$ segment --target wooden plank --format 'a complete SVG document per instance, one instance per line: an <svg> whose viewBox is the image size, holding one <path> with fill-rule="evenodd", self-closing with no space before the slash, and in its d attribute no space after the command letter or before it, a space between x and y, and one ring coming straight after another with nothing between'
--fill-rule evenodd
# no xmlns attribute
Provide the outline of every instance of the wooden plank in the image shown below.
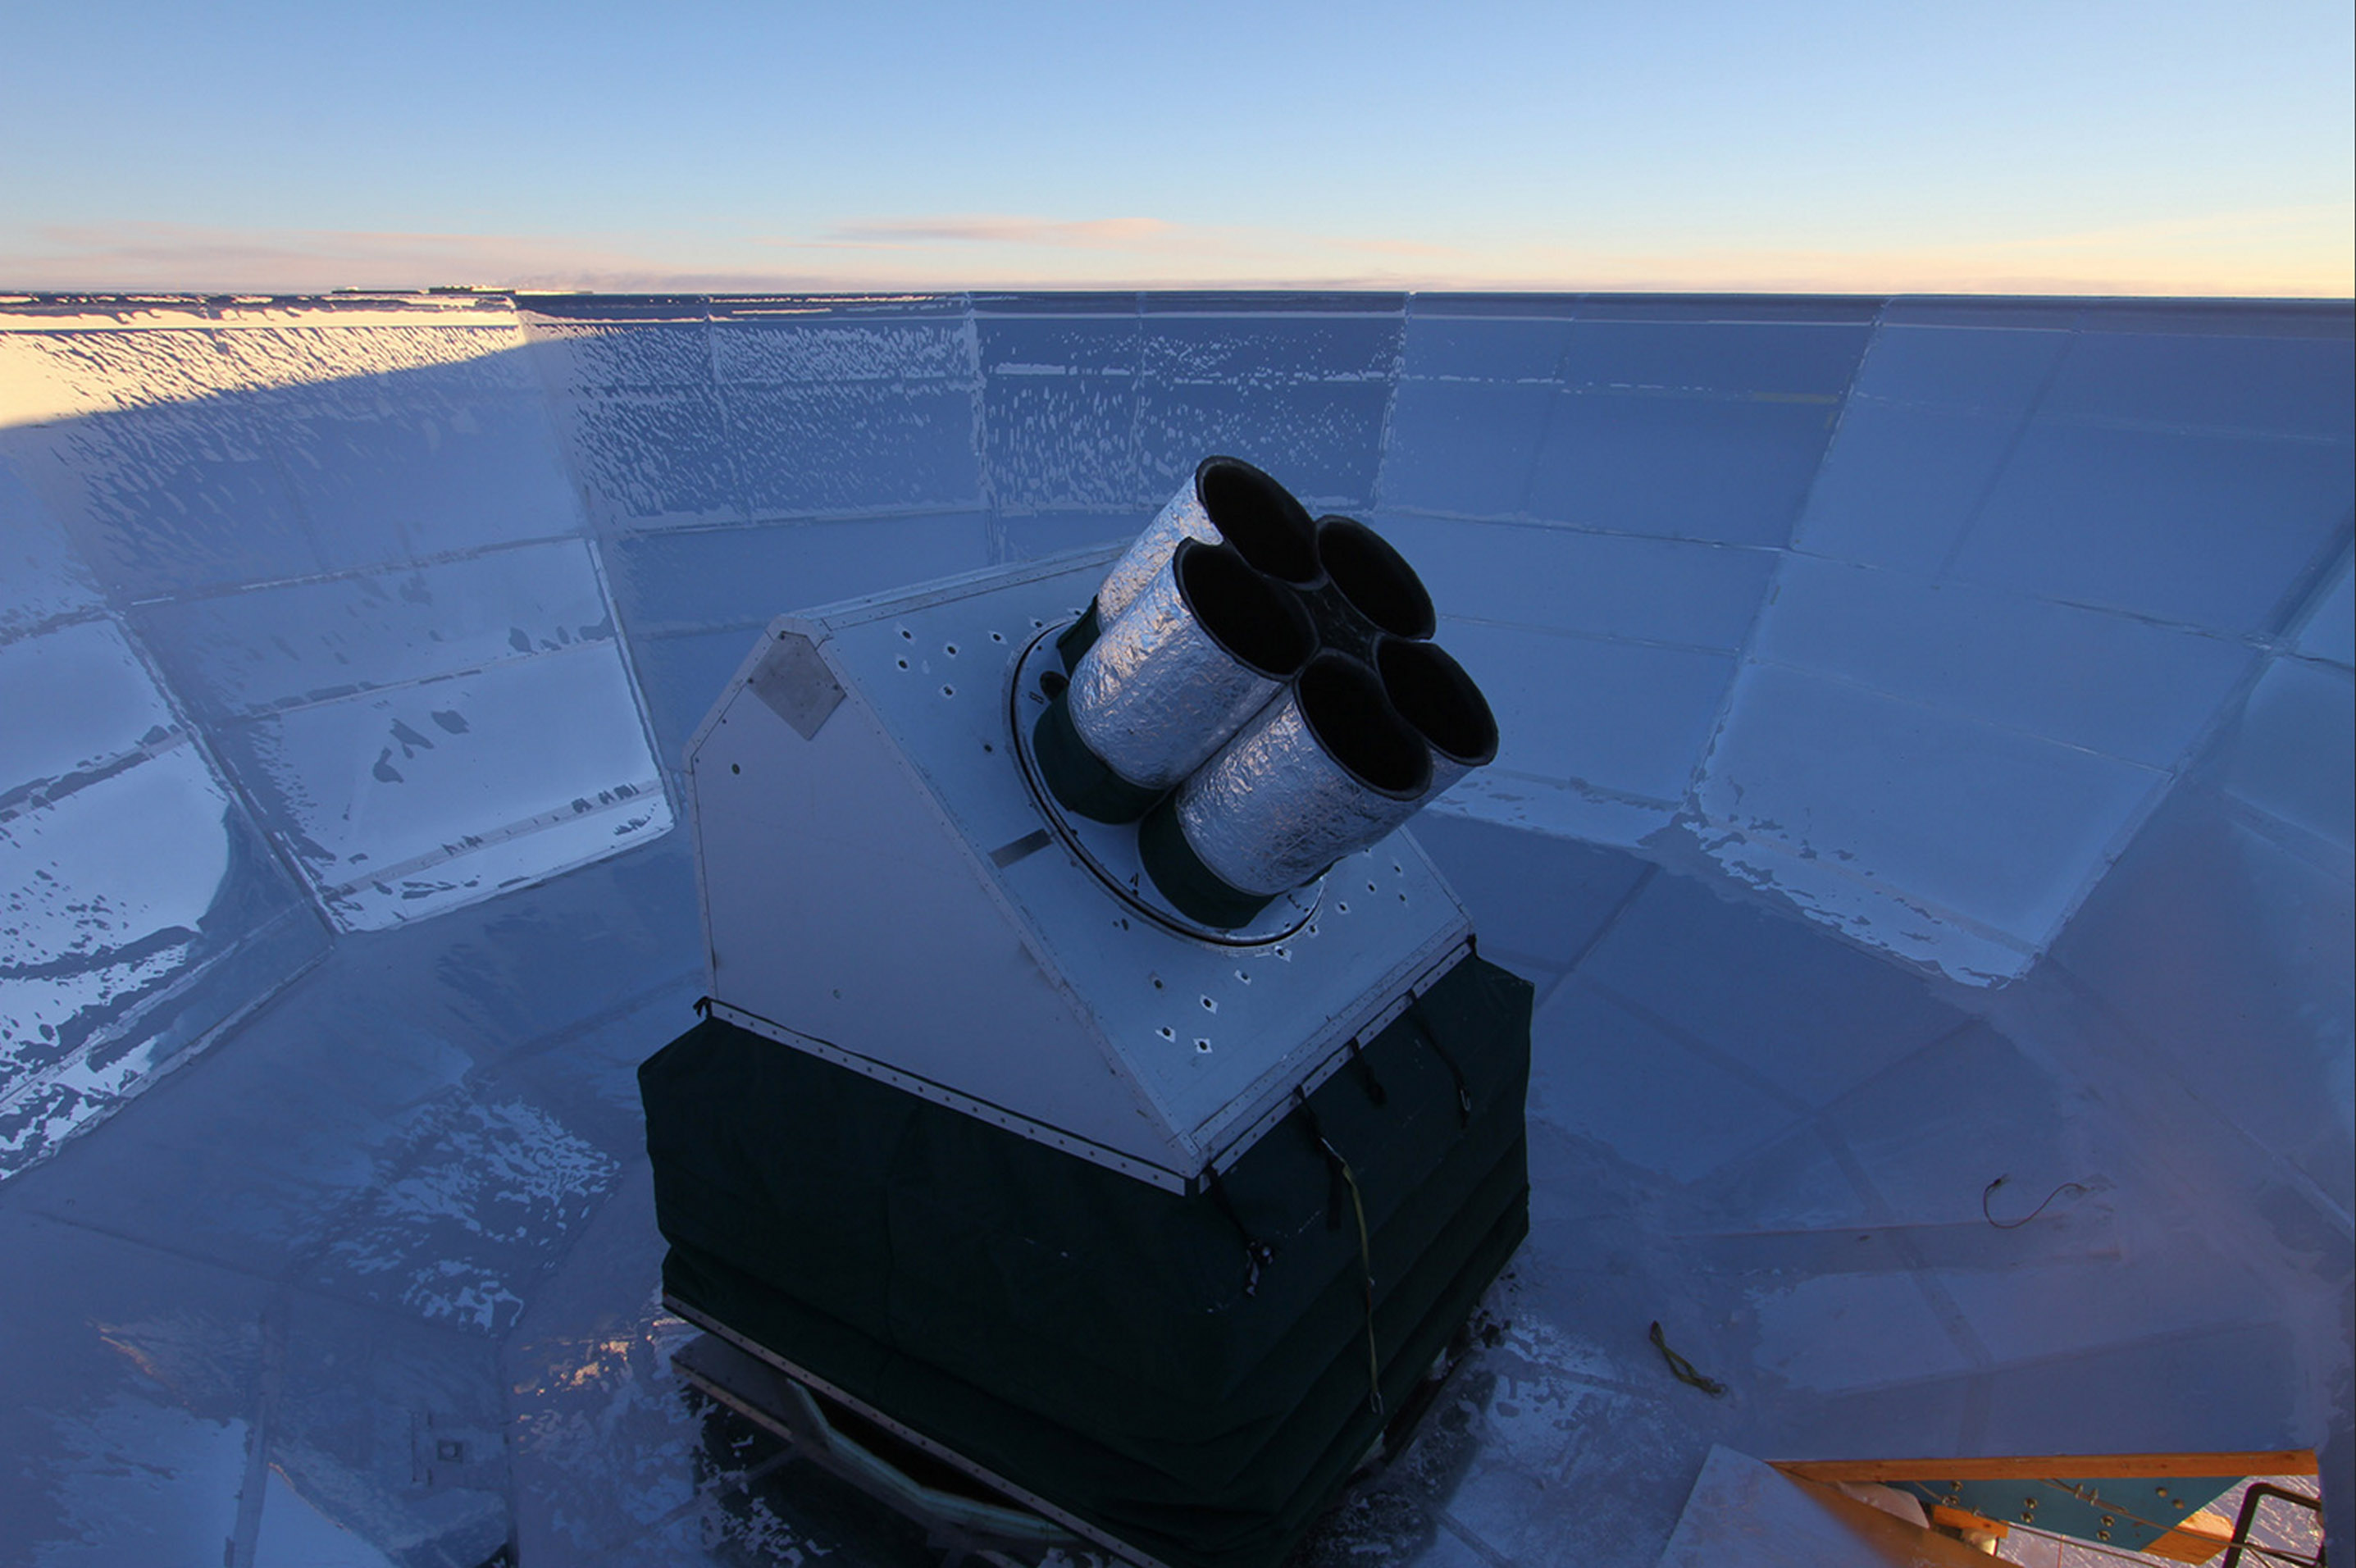
<svg viewBox="0 0 2356 1568"><path fill-rule="evenodd" d="M1974 1548L1818 1485L1784 1477L1766 1465L1722 1446L1712 1446L1656 1568L1985 1568L1991 1561Z"/></svg>
<svg viewBox="0 0 2356 1568"><path fill-rule="evenodd" d="M1994 1480L2056 1477L2116 1479L2319 1475L2318 1461L2310 1450L2202 1454L2126 1454L1772 1462L1777 1469L1796 1477L1824 1482L1891 1483L1903 1481Z"/></svg>
<svg viewBox="0 0 2356 1568"><path fill-rule="evenodd" d="M2010 1527L2008 1522L1991 1520L1965 1509L1935 1503L1930 1509L1931 1523L1949 1529L1976 1530L1998 1540L2007 1539Z"/></svg>
<svg viewBox="0 0 2356 1568"><path fill-rule="evenodd" d="M2205 1510L2192 1515L2165 1535L2141 1549L2144 1554L2169 1562L2196 1564L2208 1563L2231 1544L2232 1524L2220 1515Z"/></svg>

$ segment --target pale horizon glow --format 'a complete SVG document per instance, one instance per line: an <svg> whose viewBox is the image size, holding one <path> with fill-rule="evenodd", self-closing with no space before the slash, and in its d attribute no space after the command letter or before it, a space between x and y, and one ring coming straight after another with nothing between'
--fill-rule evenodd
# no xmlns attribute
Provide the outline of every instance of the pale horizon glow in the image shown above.
<svg viewBox="0 0 2356 1568"><path fill-rule="evenodd" d="M790 7L691 4L656 15L517 5L490 16L430 2L389 19L248 3L208 22L149 3L9 9L11 47L0 62L0 290L272 294L463 285L523 290L835 292L1183 287L2065 294L2343 297L2356 293L2356 38L2346 5L1985 6L1964 16L1827 4L1764 8L1697 0L1642 11L1470 4L1436 21L1414 7L1208 7L1183 16L1025 0L988 15L903 2L849 16Z"/></svg>

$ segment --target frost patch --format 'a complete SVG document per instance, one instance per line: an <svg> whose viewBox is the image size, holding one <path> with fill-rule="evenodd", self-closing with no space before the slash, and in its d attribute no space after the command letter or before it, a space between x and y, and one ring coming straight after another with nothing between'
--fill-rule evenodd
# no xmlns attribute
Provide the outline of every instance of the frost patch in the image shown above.
<svg viewBox="0 0 2356 1568"><path fill-rule="evenodd" d="M529 1283L603 1200L618 1173L617 1163L531 1105L511 1101L495 1106L469 1105L402 1175L370 1195L363 1219L330 1247L325 1270L358 1284L372 1298L394 1300L426 1318L487 1333L502 1332L519 1315L523 1302L518 1288Z"/></svg>
<svg viewBox="0 0 2356 1568"><path fill-rule="evenodd" d="M37 1464L56 1509L56 1533L33 1547L29 1561L40 1568L91 1563L217 1563L235 1527L239 1491L243 1481L249 1433L243 1421L211 1421L124 1394L88 1412L53 1419L54 1441ZM8 1533L26 1544L16 1533L29 1521L16 1521Z"/></svg>
<svg viewBox="0 0 2356 1568"><path fill-rule="evenodd" d="M2041 954L2033 945L1910 895L1846 864L1856 857L1837 851L1826 856L1806 849L1787 849L1724 827L1687 821L1701 852L1730 879L1792 908L1813 922L1830 927L1860 946L1937 971L1963 984L1982 987L2000 984L2024 974Z"/></svg>

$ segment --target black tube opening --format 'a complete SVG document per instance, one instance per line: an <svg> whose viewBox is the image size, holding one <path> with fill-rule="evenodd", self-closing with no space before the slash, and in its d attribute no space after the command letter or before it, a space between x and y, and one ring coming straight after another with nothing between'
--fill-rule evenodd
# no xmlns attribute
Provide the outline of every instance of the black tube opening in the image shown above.
<svg viewBox="0 0 2356 1568"><path fill-rule="evenodd" d="M1182 597L1199 625L1221 649L1248 667L1276 680L1289 679L1310 657L1314 649L1314 628L1296 591L1256 570L1237 551L1189 539L1182 541L1173 558L1173 571Z"/></svg>
<svg viewBox="0 0 2356 1568"><path fill-rule="evenodd" d="M1303 506L1281 485L1258 467L1233 457L1214 456L1198 464L1194 478L1195 495L1224 539L1258 570L1299 587L1313 585L1320 575L1312 521Z"/></svg>
<svg viewBox="0 0 2356 1568"><path fill-rule="evenodd" d="M1376 646L1376 661L1385 691L1396 711L1440 755L1467 767L1484 766L1495 757L1499 736L1494 713L1477 684L1451 656L1434 643L1385 639Z"/></svg>
<svg viewBox="0 0 2356 1568"><path fill-rule="evenodd" d="M1427 745L1390 705L1376 671L1357 660L1328 651L1313 659L1300 677L1296 693L1303 718L1324 751L1360 783L1378 792L1403 800L1420 795L1429 786L1431 769Z"/></svg>
<svg viewBox="0 0 2356 1568"><path fill-rule="evenodd" d="M1396 638L1428 639L1437 627L1433 601L1416 573L1396 548L1367 525L1348 517L1330 516L1318 521L1315 541L1321 567L1343 597L1378 629Z"/></svg>

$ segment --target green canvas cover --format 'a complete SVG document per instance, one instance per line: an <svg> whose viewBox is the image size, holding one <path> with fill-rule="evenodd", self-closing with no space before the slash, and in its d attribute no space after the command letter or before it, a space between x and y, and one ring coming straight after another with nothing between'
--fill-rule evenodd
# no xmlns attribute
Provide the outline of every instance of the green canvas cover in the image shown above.
<svg viewBox="0 0 2356 1568"><path fill-rule="evenodd" d="M1238 1162L1214 1195L1173 1195L714 1020L697 1025L640 1069L670 1293L926 1434L1175 1566L1236 1568L1279 1562L1374 1441L1382 1423L1369 1396L1367 1309L1355 1204L1364 1206L1375 1284L1374 1345L1387 1402L1401 1399L1469 1312L1527 1228L1523 1110L1527 1078L1529 987L1475 957L1460 964ZM1356 1203L1311 1128L1347 1161ZM1257 1268L1246 1238L1273 1250Z"/></svg>

